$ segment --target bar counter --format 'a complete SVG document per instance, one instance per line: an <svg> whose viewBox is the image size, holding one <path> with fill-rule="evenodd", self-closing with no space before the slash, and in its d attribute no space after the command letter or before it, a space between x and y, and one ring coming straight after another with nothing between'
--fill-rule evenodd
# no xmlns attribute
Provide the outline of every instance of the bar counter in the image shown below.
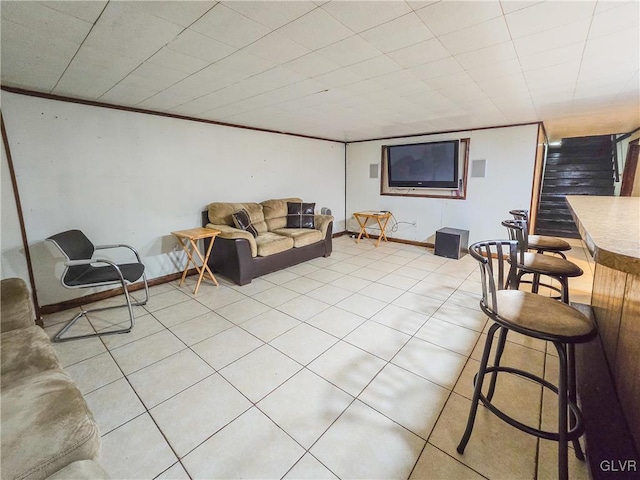
<svg viewBox="0 0 640 480"><path fill-rule="evenodd" d="M594 281L591 304L596 320L602 345L620 404L636 446L640 446L640 197L567 196L567 201L581 235L595 261Z"/></svg>

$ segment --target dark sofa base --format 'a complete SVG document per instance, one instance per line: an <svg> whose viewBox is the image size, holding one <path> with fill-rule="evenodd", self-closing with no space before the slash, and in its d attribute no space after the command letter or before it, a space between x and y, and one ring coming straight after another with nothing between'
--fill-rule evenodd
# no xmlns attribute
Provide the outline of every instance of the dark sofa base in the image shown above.
<svg viewBox="0 0 640 480"><path fill-rule="evenodd" d="M324 240L299 248L295 248L279 253L263 257L252 257L249 241L245 239L232 239L216 238L212 250L208 263L210 269L230 279L239 285L245 285L250 283L252 279L276 271L322 256L329 257L332 251L332 223L330 223ZM208 248L208 240L205 240L205 248Z"/></svg>

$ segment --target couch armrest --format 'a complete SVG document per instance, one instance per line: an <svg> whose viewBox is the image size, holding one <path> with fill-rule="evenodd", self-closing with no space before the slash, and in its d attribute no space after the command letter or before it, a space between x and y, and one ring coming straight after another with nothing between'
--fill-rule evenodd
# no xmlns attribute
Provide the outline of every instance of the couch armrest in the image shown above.
<svg viewBox="0 0 640 480"><path fill-rule="evenodd" d="M80 460L71 463L57 472L47 478L47 480L67 480L69 479L106 480L110 479L110 477L101 465L96 460Z"/></svg>
<svg viewBox="0 0 640 480"><path fill-rule="evenodd" d="M315 228L321 231L323 238L326 237L327 229L330 224L334 219L334 217L330 215L314 215Z"/></svg>
<svg viewBox="0 0 640 480"><path fill-rule="evenodd" d="M22 328L27 328L35 325L34 316L28 289L24 281L19 278L10 278L1 281L0 302L1 307L0 318L0 331L4 332Z"/></svg>
<svg viewBox="0 0 640 480"><path fill-rule="evenodd" d="M210 223L206 225L206 228L210 228L215 229L220 231L218 237L232 240L239 239L245 239L249 241L252 256L255 257L257 256L257 244L252 234L246 231L233 227L226 225L212 224Z"/></svg>

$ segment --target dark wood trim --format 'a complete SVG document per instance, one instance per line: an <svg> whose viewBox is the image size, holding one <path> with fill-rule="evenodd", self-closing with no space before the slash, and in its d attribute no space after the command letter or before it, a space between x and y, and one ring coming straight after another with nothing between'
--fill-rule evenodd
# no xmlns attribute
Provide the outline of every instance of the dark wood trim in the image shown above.
<svg viewBox="0 0 640 480"><path fill-rule="evenodd" d="M534 164L531 191L531 202L529 208L529 229L531 233L535 232L542 187L547 144L543 125L540 123L538 130L535 146L534 155Z"/></svg>
<svg viewBox="0 0 640 480"><path fill-rule="evenodd" d="M124 292L121 286L119 288L107 290L81 297L53 304L41 306L41 314L50 314L82 306L84 304L95 302L120 295ZM150 287L181 279L182 272L175 273L152 279L147 282ZM144 288L142 281L129 286L128 290L131 292L140 290ZM190 268L187 276L199 274L195 268Z"/></svg>
<svg viewBox="0 0 640 480"><path fill-rule="evenodd" d="M638 158L640 154L639 138L629 143L622 178L622 182L620 192L620 196L632 196L634 188L637 168L638 168Z"/></svg>
<svg viewBox="0 0 640 480"><path fill-rule="evenodd" d="M70 97L35 91L14 87L10 87L2 85L0 89L11 93L65 102L110 109L177 119L220 126L243 129L267 133L279 134L309 139L345 144L344 141L301 134L240 125L217 121L151 110L105 103L96 101Z"/></svg>
<svg viewBox="0 0 640 480"><path fill-rule="evenodd" d="M399 136L385 137L357 140L348 141L345 143L360 143L365 142L398 139L415 137L436 135L463 132L469 132L501 128L505 128L541 124L541 122L524 122L526 123L521 123L506 125L500 125L484 127L462 129L420 133L403 135Z"/></svg>
<svg viewBox="0 0 640 480"><path fill-rule="evenodd" d="M42 327L43 323L41 316L41 309L38 302L33 270L23 213L14 166L4 121L2 113L0 111L0 125L2 137L7 159L15 201L20 227L21 234L31 289L32 293L31 297L34 305L36 324Z"/></svg>

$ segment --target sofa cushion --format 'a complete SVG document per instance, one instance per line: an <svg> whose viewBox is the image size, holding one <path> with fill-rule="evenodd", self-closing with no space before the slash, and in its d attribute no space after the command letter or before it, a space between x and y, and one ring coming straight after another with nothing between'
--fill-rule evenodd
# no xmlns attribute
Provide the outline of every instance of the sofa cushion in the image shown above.
<svg viewBox="0 0 640 480"><path fill-rule="evenodd" d="M30 327L3 333L0 337L1 377L0 387L3 389L22 378L37 374L47 370L59 368L59 361L47 334L38 326Z"/></svg>
<svg viewBox="0 0 640 480"><path fill-rule="evenodd" d="M248 213L252 224L258 233L258 234L263 233L268 231L267 226L265 222L263 210L263 206L258 203L243 203L242 206Z"/></svg>
<svg viewBox="0 0 640 480"><path fill-rule="evenodd" d="M226 202L215 202L208 205L208 215L210 223L217 225L223 225L234 226L232 214L243 207L239 204Z"/></svg>
<svg viewBox="0 0 640 480"><path fill-rule="evenodd" d="M71 463L79 460L96 459L100 446L100 437L97 426L87 405L80 392L66 373L60 368L30 376L2 389L2 398L1 421L2 426L1 449L2 477L14 479L44 479Z"/></svg>
<svg viewBox="0 0 640 480"><path fill-rule="evenodd" d="M266 232L256 236L257 252L258 256L263 257L291 249L294 245L294 241L292 238L271 232Z"/></svg>
<svg viewBox="0 0 640 480"><path fill-rule="evenodd" d="M274 233L292 238L294 242L294 247L301 247L315 243L324 239L320 230L304 228L283 228L272 232Z"/></svg>
<svg viewBox="0 0 640 480"><path fill-rule="evenodd" d="M1 307L0 317L1 321L0 326L0 330L4 332L20 328L25 328L34 325L34 316L31 307L31 302L26 284L21 278L8 278L2 280L0 289Z"/></svg>
<svg viewBox="0 0 640 480"><path fill-rule="evenodd" d="M287 204L288 211L287 216L287 228L307 228L311 229L315 228L314 219L314 215L315 203L289 202Z"/></svg>
<svg viewBox="0 0 640 480"><path fill-rule="evenodd" d="M276 199L272 199L261 202L263 207L264 217L269 231L273 231L277 229L286 227L287 214L288 212L287 203L292 202L302 202L302 199L295 197L290 198Z"/></svg>
<svg viewBox="0 0 640 480"><path fill-rule="evenodd" d="M246 231L252 234L254 238L257 237L258 233L254 226L251 223L249 215L245 209L241 209L231 215L234 221L236 228Z"/></svg>
<svg viewBox="0 0 640 480"><path fill-rule="evenodd" d="M46 479L49 480L59 480L80 479L103 480L108 480L111 478L98 462L91 460L83 460L79 461L73 462Z"/></svg>

